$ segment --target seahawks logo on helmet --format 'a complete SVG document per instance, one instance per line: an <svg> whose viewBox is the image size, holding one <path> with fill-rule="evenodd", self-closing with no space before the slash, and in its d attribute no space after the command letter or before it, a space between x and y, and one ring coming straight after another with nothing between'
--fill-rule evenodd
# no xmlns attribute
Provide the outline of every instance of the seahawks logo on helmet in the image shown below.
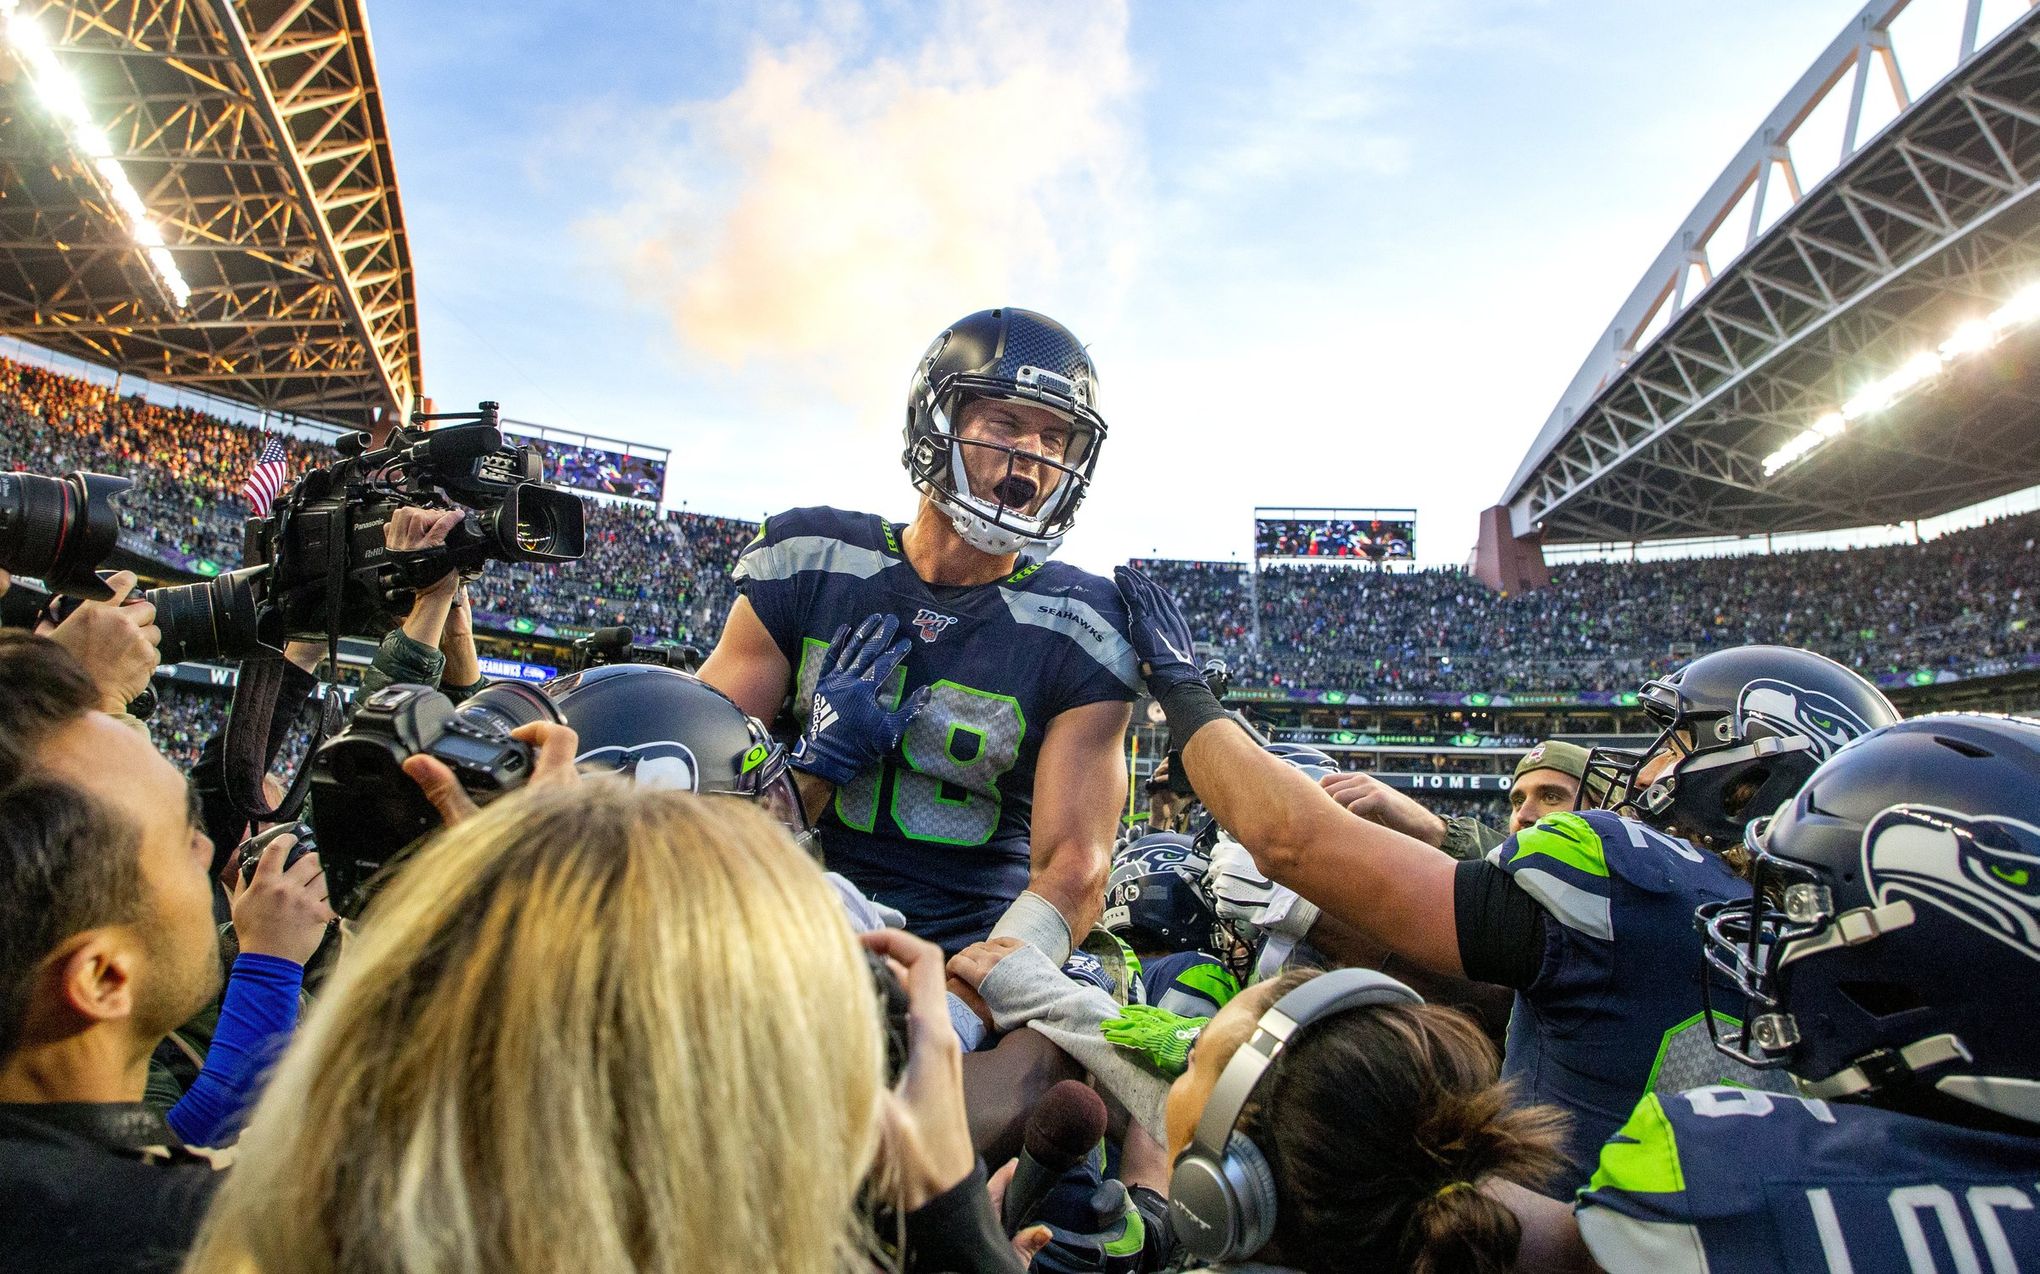
<svg viewBox="0 0 2040 1274"><path fill-rule="evenodd" d="M662 790L698 791L700 767L694 753L685 745L675 741L658 741L634 747L611 746L594 749L577 757L577 765L622 773L640 787Z"/></svg>
<svg viewBox="0 0 2040 1274"><path fill-rule="evenodd" d="M1881 812L1864 831L1862 855L1865 880L1880 907L1901 898L1941 909L2040 962L2040 828L2009 818L1974 817L1928 807L1900 805Z"/></svg>
<svg viewBox="0 0 2040 1274"><path fill-rule="evenodd" d="M1779 737L1807 739L1813 756L1823 760L1872 728L1862 717L1831 695L1772 679L1757 679L1746 684L1738 700L1737 713L1743 736L1747 737L1749 723L1760 723Z"/></svg>

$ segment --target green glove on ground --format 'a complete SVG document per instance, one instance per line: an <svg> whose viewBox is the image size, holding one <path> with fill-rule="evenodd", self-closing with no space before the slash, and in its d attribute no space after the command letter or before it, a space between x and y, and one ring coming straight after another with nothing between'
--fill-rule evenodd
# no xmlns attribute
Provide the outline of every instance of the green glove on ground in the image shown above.
<svg viewBox="0 0 2040 1274"><path fill-rule="evenodd" d="M1172 1078L1181 1075L1187 1067L1187 1055L1209 1019L1182 1016L1163 1009L1131 1003L1122 1008L1119 1015L1101 1022L1100 1029L1105 1039L1114 1045L1143 1055L1156 1070Z"/></svg>

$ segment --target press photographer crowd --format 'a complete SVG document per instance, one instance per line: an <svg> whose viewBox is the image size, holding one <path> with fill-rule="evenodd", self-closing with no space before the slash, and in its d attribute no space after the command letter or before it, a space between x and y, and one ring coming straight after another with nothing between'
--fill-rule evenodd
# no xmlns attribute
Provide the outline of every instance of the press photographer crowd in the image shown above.
<svg viewBox="0 0 2040 1274"><path fill-rule="evenodd" d="M1009 306L959 318L913 367L901 457L917 503L908 521L811 506L748 522L581 498L503 427L496 403L327 442L277 436L16 362L0 363L0 581L20 622L0 635L0 1266L31 1271L1368 1271L2017 1271L2040 1250L2040 720L1971 711L1901 717L1880 683L2023 666L2040 648L2034 514L1893 548L1557 567L1550 587L1505 597L1461 572L1141 560L1101 577L1052 556L1087 499L1108 439L1091 354L1055 319ZM1525 739L1503 810L1401 790L1311 744L1270 739L1241 689L1355 692L1520 690L1629 691L1650 732L1640 748ZM528 634L580 632L571 664L543 683L487 678L476 633ZM177 662L233 668L230 698L160 678ZM1128 751L1136 705L1167 739L1159 765ZM142 589L135 558L185 567Z"/></svg>

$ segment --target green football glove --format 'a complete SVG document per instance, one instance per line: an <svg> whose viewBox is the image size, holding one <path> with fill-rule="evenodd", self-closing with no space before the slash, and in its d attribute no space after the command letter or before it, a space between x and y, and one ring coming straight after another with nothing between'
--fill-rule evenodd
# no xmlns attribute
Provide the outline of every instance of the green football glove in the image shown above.
<svg viewBox="0 0 2040 1274"><path fill-rule="evenodd" d="M1122 1008L1119 1015L1100 1023L1101 1034L1113 1045L1141 1054L1158 1071L1171 1078L1181 1075L1187 1067L1187 1054L1210 1019L1181 1016L1163 1009L1131 1003Z"/></svg>

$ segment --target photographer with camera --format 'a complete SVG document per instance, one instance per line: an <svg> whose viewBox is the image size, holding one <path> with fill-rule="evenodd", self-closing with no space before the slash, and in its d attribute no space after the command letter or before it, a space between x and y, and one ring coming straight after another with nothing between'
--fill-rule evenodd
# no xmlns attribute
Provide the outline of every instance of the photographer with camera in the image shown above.
<svg viewBox="0 0 2040 1274"><path fill-rule="evenodd" d="M112 715L131 721L126 707L147 691L157 662L161 635L154 605L144 598L131 601L83 601L56 623L46 618L37 625L37 632L65 647L88 674L99 691L98 707ZM135 592L138 577L131 571L119 571L107 577L106 585L115 599L126 599Z"/></svg>
<svg viewBox="0 0 2040 1274"><path fill-rule="evenodd" d="M472 613L460 573L449 569L442 577L416 590L413 603L401 625L387 634L361 684L364 695L393 683L423 684L437 688L456 704L478 692L484 683L473 638ZM444 547L449 534L464 520L465 510L404 506L393 509L384 530L386 549L392 553L408 553Z"/></svg>
<svg viewBox="0 0 2040 1274"><path fill-rule="evenodd" d="M940 950L896 931L853 937L834 889L770 814L752 802L601 779L518 792L458 821L391 879L257 1111L189 1269L284 1271L384 1267L392 1251L430 1253L416 1264L503 1271L764 1269L831 1274L865 1265L891 1228L873 1229L866 1200L887 1202L904 1213L905 1269L1015 1271L1020 1264L996 1225L964 1124L959 1047L947 1021ZM897 978L907 1000L903 1066L889 1077L884 985Z"/></svg>
<svg viewBox="0 0 2040 1274"><path fill-rule="evenodd" d="M12 1268L169 1270L187 1247L214 1186L213 1168L142 1102L150 1054L166 1035L210 1001L222 982L207 869L212 853L184 779L139 733L99 708L105 692L61 646L48 639L9 631L0 634L0 1093L0 1248ZM277 861L233 903L242 941L222 1015L230 1049L206 1060L214 1079L187 1114L196 1122L225 1121L244 1104L277 1030L241 1031L234 1022L275 1023L276 1012L294 1013L300 960L329 918L315 860L308 857L294 876Z"/></svg>

